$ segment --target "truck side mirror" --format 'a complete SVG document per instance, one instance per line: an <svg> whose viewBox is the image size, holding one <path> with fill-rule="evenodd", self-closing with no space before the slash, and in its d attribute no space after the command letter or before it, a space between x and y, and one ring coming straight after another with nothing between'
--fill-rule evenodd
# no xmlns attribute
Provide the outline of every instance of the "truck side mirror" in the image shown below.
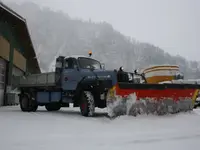
<svg viewBox="0 0 200 150"><path fill-rule="evenodd" d="M62 56L58 56L60 57L57 57L55 67L55 79L56 85L60 86L61 84L61 75L64 65L64 58L66 57Z"/></svg>
<svg viewBox="0 0 200 150"><path fill-rule="evenodd" d="M134 71L135 74L138 74L138 70L136 68Z"/></svg>
<svg viewBox="0 0 200 150"><path fill-rule="evenodd" d="M122 65L119 69L119 71L124 71L124 69Z"/></svg>
<svg viewBox="0 0 200 150"><path fill-rule="evenodd" d="M66 57L62 56L58 56L60 57L57 57L56 62L56 66L55 64L56 68L62 69L60 68L63 68L64 62L64 58Z"/></svg>
<svg viewBox="0 0 200 150"><path fill-rule="evenodd" d="M105 69L105 64L103 63L102 62L101 67L104 71Z"/></svg>

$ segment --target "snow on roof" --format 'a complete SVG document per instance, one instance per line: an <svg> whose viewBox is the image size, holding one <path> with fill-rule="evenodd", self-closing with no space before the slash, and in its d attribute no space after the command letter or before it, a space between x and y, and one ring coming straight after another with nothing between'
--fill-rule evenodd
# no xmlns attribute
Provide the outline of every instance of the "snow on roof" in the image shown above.
<svg viewBox="0 0 200 150"><path fill-rule="evenodd" d="M179 66L177 65L167 64L163 64L161 65L150 65L145 67L144 69L156 67L171 67L169 66L174 67L178 67L179 69Z"/></svg>
<svg viewBox="0 0 200 150"><path fill-rule="evenodd" d="M170 67L179 69L179 66L177 65L163 64L161 65L150 65L139 69L141 73L142 72L149 70L156 69L161 67L162 68L163 67L164 68L168 67L166 68Z"/></svg>
<svg viewBox="0 0 200 150"><path fill-rule="evenodd" d="M80 57L88 58L92 59L96 59L95 58L83 55L69 55L71 56L66 56L65 59L68 58L76 58L76 59Z"/></svg>
<svg viewBox="0 0 200 150"><path fill-rule="evenodd" d="M70 57L74 58L85 57L87 56L81 55L71 55L69 56L64 57L66 58L70 58Z"/></svg>
<svg viewBox="0 0 200 150"><path fill-rule="evenodd" d="M0 2L0 8L4 9L6 11L12 15L16 17L24 22L25 22L25 19L17 13L10 8L1 1Z"/></svg>
<svg viewBox="0 0 200 150"><path fill-rule="evenodd" d="M159 84L169 83L180 84L200 84L200 82L196 80L185 80L181 79L179 80L175 80L167 81L159 82Z"/></svg>

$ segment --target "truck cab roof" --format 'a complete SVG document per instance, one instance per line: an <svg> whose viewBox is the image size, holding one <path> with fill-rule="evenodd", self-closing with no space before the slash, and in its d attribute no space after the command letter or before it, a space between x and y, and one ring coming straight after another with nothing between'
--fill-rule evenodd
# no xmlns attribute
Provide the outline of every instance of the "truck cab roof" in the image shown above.
<svg viewBox="0 0 200 150"><path fill-rule="evenodd" d="M65 59L68 58L74 58L78 59L80 57L88 58L93 59L93 58L87 56L81 55L73 55L69 56L66 56Z"/></svg>

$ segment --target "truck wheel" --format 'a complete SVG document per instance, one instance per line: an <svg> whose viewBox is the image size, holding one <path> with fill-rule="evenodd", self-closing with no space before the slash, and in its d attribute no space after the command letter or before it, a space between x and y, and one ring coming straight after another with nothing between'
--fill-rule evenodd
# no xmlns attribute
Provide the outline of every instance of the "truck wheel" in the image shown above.
<svg viewBox="0 0 200 150"><path fill-rule="evenodd" d="M87 117L87 116L91 117L94 116L95 109L95 105L94 98L91 92L87 91L84 91L81 96L80 99L80 110L82 115Z"/></svg>
<svg viewBox="0 0 200 150"><path fill-rule="evenodd" d="M29 99L28 95L25 94L21 96L20 101L20 107L23 112L30 112L31 110L30 104L28 103L30 103L30 99Z"/></svg>
<svg viewBox="0 0 200 150"><path fill-rule="evenodd" d="M192 108L196 109L197 107L197 105L193 105L195 106Z"/></svg>
<svg viewBox="0 0 200 150"><path fill-rule="evenodd" d="M61 106L58 104L49 104L45 105L46 110L49 111L56 111L60 110Z"/></svg>
<svg viewBox="0 0 200 150"><path fill-rule="evenodd" d="M31 111L35 112L37 110L38 106L36 102L35 101L31 101L28 96L28 95L25 94L21 96L20 101L20 107L23 112L31 112Z"/></svg>

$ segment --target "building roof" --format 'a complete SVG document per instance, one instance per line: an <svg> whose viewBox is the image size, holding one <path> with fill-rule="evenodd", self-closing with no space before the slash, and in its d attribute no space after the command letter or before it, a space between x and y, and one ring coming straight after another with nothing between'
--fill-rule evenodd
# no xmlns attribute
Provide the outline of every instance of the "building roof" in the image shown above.
<svg viewBox="0 0 200 150"><path fill-rule="evenodd" d="M32 73L39 73L41 72L38 61L36 58L36 55L32 41L29 33L27 24L25 19L11 9L0 1L0 20L4 22L8 23L11 25L15 32L17 37L21 43L20 43L23 48L25 49L24 52L24 56L27 60L27 66L34 65L34 68L30 67L33 68L29 71Z"/></svg>
<svg viewBox="0 0 200 150"><path fill-rule="evenodd" d="M25 22L26 20L21 16L7 6L2 2L0 0L0 7L2 8L13 15L14 16L21 20Z"/></svg>

